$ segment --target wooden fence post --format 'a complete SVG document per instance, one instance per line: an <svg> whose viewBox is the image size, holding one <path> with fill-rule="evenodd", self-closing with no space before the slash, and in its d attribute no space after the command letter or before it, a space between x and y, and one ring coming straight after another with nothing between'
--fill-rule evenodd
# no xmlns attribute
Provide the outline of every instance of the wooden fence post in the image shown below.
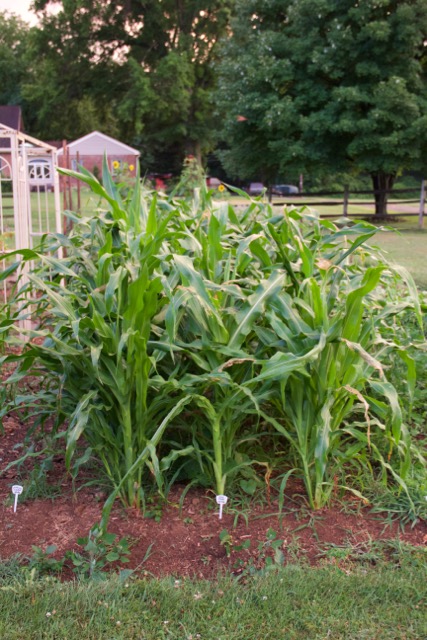
<svg viewBox="0 0 427 640"><path fill-rule="evenodd" d="M81 183L79 179L77 182L77 211L81 213ZM78 168L80 164L80 160L79 151L77 151L76 154L76 160L77 166L76 171L80 170Z"/></svg>
<svg viewBox="0 0 427 640"><path fill-rule="evenodd" d="M68 210L73 211L72 189L72 181L70 177L71 176L67 176L68 196ZM66 165L67 169L71 169L70 158L70 153L68 145L67 147L67 156Z"/></svg>
<svg viewBox="0 0 427 640"><path fill-rule="evenodd" d="M420 230L421 229L423 228L424 217L425 199L425 180L423 179L422 178L421 187L420 201L419 216L418 226Z"/></svg>
<svg viewBox="0 0 427 640"><path fill-rule="evenodd" d="M347 187L346 185L344 190L343 209L343 216L347 218L348 212L349 190L349 189L348 185Z"/></svg>
<svg viewBox="0 0 427 640"><path fill-rule="evenodd" d="M64 213L68 208L67 195L66 176L61 174L61 184L63 196L63 209ZM66 160L67 158L67 143L65 138L62 143L63 155L63 168L67 168ZM64 216L63 220L64 230L64 235L66 232L66 220Z"/></svg>

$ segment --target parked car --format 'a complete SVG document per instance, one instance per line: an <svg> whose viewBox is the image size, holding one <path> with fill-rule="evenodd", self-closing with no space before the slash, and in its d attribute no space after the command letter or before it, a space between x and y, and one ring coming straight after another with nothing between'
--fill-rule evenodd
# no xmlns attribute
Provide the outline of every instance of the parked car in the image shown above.
<svg viewBox="0 0 427 640"><path fill-rule="evenodd" d="M249 195L255 195L253 196L259 195L264 192L265 188L263 184L259 182L254 182L250 183L248 188L247 190Z"/></svg>
<svg viewBox="0 0 427 640"><path fill-rule="evenodd" d="M208 177L206 180L207 187L213 189L218 189L218 187L222 184L220 180L218 178L214 177Z"/></svg>
<svg viewBox="0 0 427 640"><path fill-rule="evenodd" d="M272 188L272 194L275 195L283 196L290 195L294 195L299 193L299 191L298 187L294 185L284 184L280 184L278 185L273 185Z"/></svg>

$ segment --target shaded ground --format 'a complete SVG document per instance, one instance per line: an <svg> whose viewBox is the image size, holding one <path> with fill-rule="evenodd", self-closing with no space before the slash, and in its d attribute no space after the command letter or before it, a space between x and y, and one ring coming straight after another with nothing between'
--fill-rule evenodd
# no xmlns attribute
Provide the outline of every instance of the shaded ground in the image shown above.
<svg viewBox="0 0 427 640"><path fill-rule="evenodd" d="M356 554L370 550L377 540L396 539L397 535L403 541L424 547L427 543L427 522L421 522L414 528L400 532L397 524L390 526L384 517L373 516L357 498L349 498L333 507L312 513L303 505L302 487L294 483L287 493L283 514L279 519L277 500L247 507L233 500L227 507L223 519L219 520L212 494L201 489L189 491L180 509L179 503L184 487L173 488L167 504L148 506L153 517L148 518L133 510L124 510L118 502L113 511L109 527L110 531L129 538L131 545L131 560L128 567L147 571L158 577L162 575L212 577L222 569L238 573L245 567L258 567L274 552L268 541L268 529L276 531L286 561L304 558L312 564L320 562L329 547L350 546ZM56 555L61 558L66 550L77 549L76 539L85 535L100 518L104 494L95 488L86 487L75 493L63 465L63 460L58 459L49 475L49 482L62 491L58 498L20 501L16 514L13 510L10 488L19 478L15 467L0 476L0 559L19 554L32 555L32 544L42 548L53 544L58 547ZM22 454L21 450L12 448L23 439L25 426L13 416L5 420L5 432L0 437L0 468L4 469L6 464ZM220 543L220 534L225 528L230 535L226 545ZM251 548L237 551L233 548L249 540ZM148 560L143 561L151 545Z"/></svg>

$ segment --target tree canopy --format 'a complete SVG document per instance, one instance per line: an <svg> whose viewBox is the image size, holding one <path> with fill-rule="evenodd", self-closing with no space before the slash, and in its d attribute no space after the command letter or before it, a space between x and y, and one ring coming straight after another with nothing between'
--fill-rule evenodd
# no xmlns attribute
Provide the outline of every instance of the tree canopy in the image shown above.
<svg viewBox="0 0 427 640"><path fill-rule="evenodd" d="M427 7L425 0L209 0L119 0L113 3L106 0L33 0L40 22L32 29L12 14L0 13L0 102L22 105L28 132L44 139L74 139L97 128L139 149L144 170L178 172L186 154L201 158L214 148L222 128L221 160L231 176L270 184L278 179L294 179L301 171L310 175L370 173L376 193L378 214L386 212L385 190L391 187L397 175L404 170L424 170L427 146Z"/></svg>
<svg viewBox="0 0 427 640"><path fill-rule="evenodd" d="M27 24L16 16L7 12L0 12L0 104L4 105L13 104L17 105L21 104L21 86L26 74L27 65L26 54L27 49L29 28Z"/></svg>
<svg viewBox="0 0 427 640"><path fill-rule="evenodd" d="M269 179L292 168L320 171L366 171L372 176L374 188L380 191L391 188L395 177L404 169L423 167L427 141L427 75L422 60L426 50L427 30L427 6L424 0L367 0L361 3L350 0L238 0L233 35L225 45L221 74L219 101L226 113L224 135L228 148L224 153L225 165L237 175L247 177L253 167ZM377 193L376 213L385 213L386 196Z"/></svg>
<svg viewBox="0 0 427 640"><path fill-rule="evenodd" d="M181 162L185 153L199 155L212 147L215 132L211 95L215 82L215 76L212 65L218 41L227 28L233 0L165 0L161 3L156 0L108 2L104 0L64 0L60 3L49 0L35 0L33 5L41 20L40 28L34 30L32 41L34 63L30 80L25 86L25 97L30 123L34 133L53 138L60 136L74 138L96 127L112 135L119 135L123 140L140 148L144 162L154 166L171 161L171 154ZM60 11L51 12L51 6L60 4Z"/></svg>

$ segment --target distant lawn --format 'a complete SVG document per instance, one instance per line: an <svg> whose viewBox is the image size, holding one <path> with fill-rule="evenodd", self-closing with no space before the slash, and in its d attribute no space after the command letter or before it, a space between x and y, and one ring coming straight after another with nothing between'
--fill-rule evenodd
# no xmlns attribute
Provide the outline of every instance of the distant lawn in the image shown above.
<svg viewBox="0 0 427 640"><path fill-rule="evenodd" d="M297 207L307 206L314 209L320 213L320 215L342 217L343 213L343 208L342 199L337 199L329 197L314 197L303 196L305 197L287 198L273 198L273 205L278 202ZM369 215L374 213L374 206L366 205L360 205L359 203L350 201L348 205L348 214L352 214ZM318 204L323 202L324 200L325 204Z"/></svg>
<svg viewBox="0 0 427 640"><path fill-rule="evenodd" d="M377 245L386 255L388 259L407 268L412 275L419 286L427 290L427 229L423 230L403 230L398 232L388 231L379 231L371 241L371 244Z"/></svg>

